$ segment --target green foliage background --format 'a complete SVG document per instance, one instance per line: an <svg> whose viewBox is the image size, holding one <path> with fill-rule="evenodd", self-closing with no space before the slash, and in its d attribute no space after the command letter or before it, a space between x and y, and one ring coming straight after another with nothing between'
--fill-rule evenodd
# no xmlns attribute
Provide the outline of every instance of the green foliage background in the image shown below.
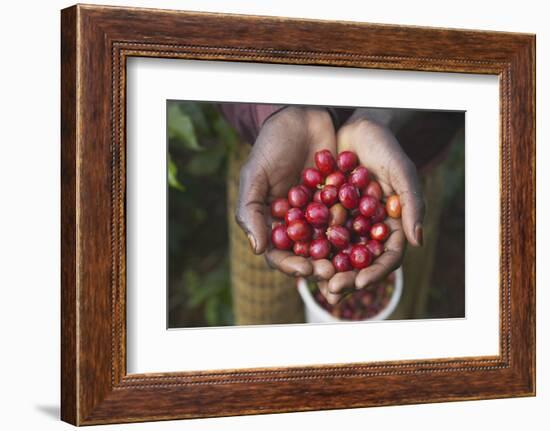
<svg viewBox="0 0 550 431"><path fill-rule="evenodd" d="M224 326L234 324L229 269L226 187L228 158L236 148L238 141L236 133L224 119L215 104L200 102L169 101L167 105L168 169L167 175L168 183L168 324L170 328L187 327ZM447 154L444 178L445 188L439 199L443 199L443 212L439 228L436 258L427 300L420 314L413 318L464 316L464 254L465 174L464 170L465 148L463 139L456 142Z"/></svg>
<svg viewBox="0 0 550 431"><path fill-rule="evenodd" d="M223 118L215 105L207 103L178 101L168 101L167 106L168 163L168 211L168 259L169 263L168 302L169 327L215 326L233 324L229 273L226 193L227 159L237 143L236 134Z"/></svg>

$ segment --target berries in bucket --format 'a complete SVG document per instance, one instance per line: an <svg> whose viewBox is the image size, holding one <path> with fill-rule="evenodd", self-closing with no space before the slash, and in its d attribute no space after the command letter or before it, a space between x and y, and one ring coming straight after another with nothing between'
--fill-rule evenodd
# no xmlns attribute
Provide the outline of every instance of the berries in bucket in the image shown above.
<svg viewBox="0 0 550 431"><path fill-rule="evenodd" d="M391 316L398 304L403 290L403 273L401 267L383 279L365 288L353 291L346 295L335 305L328 303L315 282L302 278L298 279L298 291L304 303L306 322L311 323L324 323L350 321L384 320ZM333 259L337 259L343 254L339 253Z"/></svg>

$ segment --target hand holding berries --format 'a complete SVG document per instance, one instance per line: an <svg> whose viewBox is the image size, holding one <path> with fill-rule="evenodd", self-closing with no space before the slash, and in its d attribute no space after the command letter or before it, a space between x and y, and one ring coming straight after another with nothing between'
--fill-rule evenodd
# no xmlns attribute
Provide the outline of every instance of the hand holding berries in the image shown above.
<svg viewBox="0 0 550 431"><path fill-rule="evenodd" d="M336 159L329 150L322 150L315 154L316 168L306 168L302 173L302 183L289 188L287 199L275 199L271 206L271 214L277 220L272 233L272 242L274 247L281 250L292 250L295 255L310 258L314 260L331 259L334 269L338 272L358 271L366 268L384 252L384 242L388 239L390 231L385 221L388 215L396 219L400 214L400 202L398 196L389 196L384 204L382 200L382 190L379 184L365 167L358 165L358 157L351 151L341 152Z"/></svg>
<svg viewBox="0 0 550 431"><path fill-rule="evenodd" d="M312 275L323 262L315 263L310 259L293 253L292 249L282 250L275 247L270 240L271 234L270 226L275 227L284 222L284 217L279 218L272 223L269 206L274 199L281 198L288 200L288 191L297 184L305 168L316 168L313 164L315 152L324 149L335 155L336 149L336 130L328 110L317 107L297 106L286 106L269 116L249 141L251 150L244 164L240 169L235 212L235 219L247 238L253 253L263 256L271 267L291 276L307 277ZM301 184L300 191L293 193L288 205L303 210L312 199L315 190ZM330 262L326 262L333 271ZM327 272L327 279L332 276Z"/></svg>
<svg viewBox="0 0 550 431"><path fill-rule="evenodd" d="M368 109L357 108L347 122L336 130L330 115L325 109L288 106L271 116L262 126L246 162L241 171L235 219L248 237L252 250L257 254L264 253L269 265L289 275L307 277L313 274L325 281L325 291L337 292L329 297L338 298L342 289L354 287L360 288L381 279L401 260L404 250L405 236L412 245L421 245L423 211L421 191L414 167L387 126L368 120ZM329 191L323 202L320 191L329 184L339 190L345 183L357 188L358 200L367 195L375 198L379 203L373 216L367 218L371 226L380 222L387 224L390 234L384 243L374 242L375 247L371 249L370 231L365 236L353 231L353 220L361 214L357 205L351 204L348 209L338 200L333 202ZM311 241L324 238L330 246L328 258L315 260L312 256L306 257L307 241L292 241L285 230L289 224L286 220L305 219L305 210L310 202L322 204L330 211L326 226L311 227L312 233L308 251L312 248ZM335 265L331 261L339 252L328 240L326 233L331 226L344 226L350 233L350 244L341 252L349 256L354 245L361 244L366 245L375 260L382 249L381 265L371 265L362 270L344 271L334 275ZM396 213L386 197L396 191L403 210L401 219L393 219ZM271 215L264 206L276 198L284 198ZM268 226L272 226L274 240L269 244ZM305 168L314 169L322 175L321 184L316 171L303 172ZM305 177L299 186L292 182L294 178L301 178ZM368 182L364 188L365 172L362 168L368 171ZM287 206L297 210L286 216ZM392 258L386 257L385 249L391 253ZM343 155L336 153L337 147L341 153L350 152Z"/></svg>

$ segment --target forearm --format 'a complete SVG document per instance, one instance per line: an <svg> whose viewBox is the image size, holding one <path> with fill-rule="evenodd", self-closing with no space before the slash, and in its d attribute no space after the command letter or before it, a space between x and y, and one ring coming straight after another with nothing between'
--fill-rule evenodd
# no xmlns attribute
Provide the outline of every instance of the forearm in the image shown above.
<svg viewBox="0 0 550 431"><path fill-rule="evenodd" d="M292 108L295 110L325 110L330 116L333 122L334 130L338 130L341 125L345 123L353 112L353 109L300 105L287 105L265 104L243 103L219 103L218 107L226 119L237 131L246 142L253 144L266 121L283 109L288 108Z"/></svg>
<svg viewBox="0 0 550 431"><path fill-rule="evenodd" d="M414 111L403 109L379 108L357 108L350 117L346 123L352 123L356 121L366 121L378 124L378 125L389 128L393 133L397 133L401 127L409 121L414 116Z"/></svg>
<svg viewBox="0 0 550 431"><path fill-rule="evenodd" d="M428 167L444 153L452 138L464 124L464 113L460 112L436 111L426 111L406 109L358 108L348 120L348 124L361 121L372 127L367 127L368 130L385 129L391 131L405 152L419 169Z"/></svg>

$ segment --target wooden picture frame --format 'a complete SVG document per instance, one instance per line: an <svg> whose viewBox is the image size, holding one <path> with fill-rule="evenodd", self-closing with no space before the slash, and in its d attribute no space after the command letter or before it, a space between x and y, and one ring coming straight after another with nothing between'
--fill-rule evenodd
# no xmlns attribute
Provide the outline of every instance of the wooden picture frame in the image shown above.
<svg viewBox="0 0 550 431"><path fill-rule="evenodd" d="M61 42L62 172L61 419L79 425L360 407L535 395L535 35L307 20L144 9L77 5L62 11ZM500 222L500 355L494 356L237 370L140 374L126 374L125 186L125 63L132 56L350 67L401 70L454 72L498 75L500 84L501 217Z"/></svg>

